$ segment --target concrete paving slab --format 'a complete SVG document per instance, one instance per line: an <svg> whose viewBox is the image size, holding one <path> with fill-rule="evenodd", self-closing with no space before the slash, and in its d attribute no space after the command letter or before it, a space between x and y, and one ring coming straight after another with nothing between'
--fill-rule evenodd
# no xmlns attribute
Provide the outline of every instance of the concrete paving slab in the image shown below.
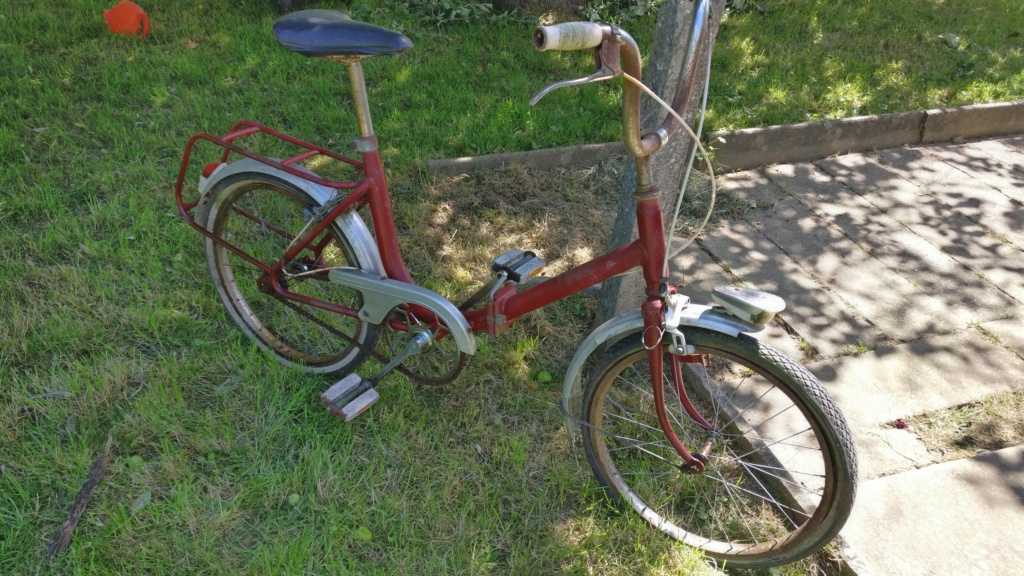
<svg viewBox="0 0 1024 576"><path fill-rule="evenodd" d="M881 344L890 340L884 333L875 328L852 308L848 306L833 292L824 287L805 272L773 243L744 221L730 221L702 240L703 248L729 266L731 273L749 286L776 294L787 302L787 308L780 315L800 336L823 356L828 357L839 355L861 343ZM778 346L789 355L799 359L805 354L799 348Z"/></svg>
<svg viewBox="0 0 1024 576"><path fill-rule="evenodd" d="M670 266L675 275L672 280L680 291L690 297L691 301L697 304L709 305L714 303L711 297L712 290L718 285L733 285L733 278L715 261L704 250L699 244L695 242L670 261ZM683 239L676 238L680 243Z"/></svg>
<svg viewBox="0 0 1024 576"><path fill-rule="evenodd" d="M926 153L942 160L981 182L990 186L1019 203L1024 203L1024 152L1017 151L998 141L983 141L956 146L951 145L922 148Z"/></svg>
<svg viewBox="0 0 1024 576"><path fill-rule="evenodd" d="M860 478L861 482L923 467L934 463L934 459L922 442L913 434L905 430L888 427L854 429L854 443L857 450Z"/></svg>
<svg viewBox="0 0 1024 576"><path fill-rule="evenodd" d="M1024 208L1009 197L993 187L934 157L921 148L901 148L878 152L878 157L886 167L908 180L912 181L937 197L942 203L972 220L981 224L1019 247L1024 246Z"/></svg>
<svg viewBox="0 0 1024 576"><path fill-rule="evenodd" d="M1012 348L1017 355L1024 358L1024 317L990 322L979 325L981 329L992 334L1000 340L1000 344Z"/></svg>
<svg viewBox="0 0 1024 576"><path fill-rule="evenodd" d="M1024 387L1024 361L973 328L956 334L931 337L900 345L881 348L861 354L813 363L807 366L832 393L844 414L855 429L870 430L903 418L980 400L987 396Z"/></svg>
<svg viewBox="0 0 1024 576"><path fill-rule="evenodd" d="M750 190L749 198L763 208L744 216L753 226L797 263L806 273L825 285L872 324L894 340L908 341L933 332L952 332L963 322L945 311L941 302L887 268L870 254L839 232L826 225L804 206L766 179L764 185Z"/></svg>
<svg viewBox="0 0 1024 576"><path fill-rule="evenodd" d="M841 535L858 560L858 575L965 575L1020 574L1024 552L1024 458L1024 445L861 483L853 512Z"/></svg>
<svg viewBox="0 0 1024 576"><path fill-rule="evenodd" d="M1019 302L1024 302L1024 252L994 237L976 223L960 215L951 212L945 205L910 182L900 177L866 155L856 154L819 161L817 165L849 188L932 244L985 278Z"/></svg>
<svg viewBox="0 0 1024 576"><path fill-rule="evenodd" d="M995 141L1005 146L1020 153L1024 153L1024 136L1012 136L1014 137L1002 138Z"/></svg>
<svg viewBox="0 0 1024 576"><path fill-rule="evenodd" d="M1024 188L1024 183L1020 183L1024 178L1024 150L1018 150L1010 146L1005 141L995 140L984 140L970 143L964 150L992 159L987 163L989 170L981 170L978 176L982 178L988 178L993 172L997 177L1009 180L1017 178L1018 184L1010 190L1002 190L1003 193L1019 201L1024 194L1024 190L1011 190Z"/></svg>
<svg viewBox="0 0 1024 576"><path fill-rule="evenodd" d="M962 327L973 322L1004 318L1017 302L989 282L874 206L810 163L770 167L764 172L772 181L825 221L830 223L893 271L942 302L943 306L960 317Z"/></svg>

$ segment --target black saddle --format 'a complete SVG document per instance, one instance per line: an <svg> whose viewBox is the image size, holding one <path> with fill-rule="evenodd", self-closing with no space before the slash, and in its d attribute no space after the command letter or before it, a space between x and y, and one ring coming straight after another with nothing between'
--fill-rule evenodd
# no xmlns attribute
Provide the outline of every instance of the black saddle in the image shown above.
<svg viewBox="0 0 1024 576"><path fill-rule="evenodd" d="M276 40L285 48L310 57L339 56L362 56L395 55L413 47L410 39L400 33L381 27L353 20L343 10L306 10L287 15L277 20L272 27Z"/></svg>

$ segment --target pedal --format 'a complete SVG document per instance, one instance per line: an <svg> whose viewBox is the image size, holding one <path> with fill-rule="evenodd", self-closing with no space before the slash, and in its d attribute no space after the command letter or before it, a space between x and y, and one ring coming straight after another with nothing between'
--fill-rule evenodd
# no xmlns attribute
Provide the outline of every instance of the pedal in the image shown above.
<svg viewBox="0 0 1024 576"><path fill-rule="evenodd" d="M379 395L370 381L364 380L357 374L353 373L347 376L332 386L322 394L321 399L331 413L340 418L345 422L351 421L370 407L379 399Z"/></svg>
<svg viewBox="0 0 1024 576"><path fill-rule="evenodd" d="M519 249L514 249L494 259L491 266L492 271L496 272L505 272L509 280L518 283L525 279L531 278L539 274L545 264L544 260L539 257L532 251L526 251Z"/></svg>

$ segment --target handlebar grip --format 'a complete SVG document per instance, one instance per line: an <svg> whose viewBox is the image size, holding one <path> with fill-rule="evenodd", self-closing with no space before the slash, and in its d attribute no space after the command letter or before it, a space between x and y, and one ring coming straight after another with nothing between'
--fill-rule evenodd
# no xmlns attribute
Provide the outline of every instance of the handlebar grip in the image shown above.
<svg viewBox="0 0 1024 576"><path fill-rule="evenodd" d="M533 42L536 48L541 51L550 50L580 50L598 47L604 39L606 25L589 22L570 22L547 26L540 26L535 29L533 36Z"/></svg>

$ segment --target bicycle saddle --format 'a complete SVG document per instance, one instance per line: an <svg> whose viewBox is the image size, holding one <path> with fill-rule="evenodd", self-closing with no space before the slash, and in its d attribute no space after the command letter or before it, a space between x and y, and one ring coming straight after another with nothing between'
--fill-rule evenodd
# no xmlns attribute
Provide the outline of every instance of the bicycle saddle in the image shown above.
<svg viewBox="0 0 1024 576"><path fill-rule="evenodd" d="M338 56L362 56L395 55L411 48L412 41L400 33L391 30L351 19L346 12L338 10L307 10L292 13L277 20L273 26L273 33L278 42L285 48L303 55L313 57Z"/></svg>

